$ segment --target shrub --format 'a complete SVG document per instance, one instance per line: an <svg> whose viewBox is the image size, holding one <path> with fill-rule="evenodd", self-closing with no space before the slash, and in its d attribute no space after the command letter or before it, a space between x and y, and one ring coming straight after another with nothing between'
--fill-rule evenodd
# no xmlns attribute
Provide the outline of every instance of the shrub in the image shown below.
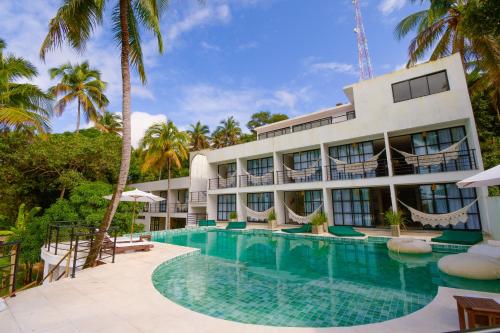
<svg viewBox="0 0 500 333"><path fill-rule="evenodd" d="M323 212L317 212L312 218L310 223L313 225L317 226L322 225L327 222L327 217L325 213Z"/></svg>
<svg viewBox="0 0 500 333"><path fill-rule="evenodd" d="M229 215L229 219L237 219L237 217L238 217L236 212L230 212Z"/></svg>
<svg viewBox="0 0 500 333"><path fill-rule="evenodd" d="M274 209L272 210L271 210L268 216L268 220L271 221L277 220L276 219L276 214Z"/></svg>

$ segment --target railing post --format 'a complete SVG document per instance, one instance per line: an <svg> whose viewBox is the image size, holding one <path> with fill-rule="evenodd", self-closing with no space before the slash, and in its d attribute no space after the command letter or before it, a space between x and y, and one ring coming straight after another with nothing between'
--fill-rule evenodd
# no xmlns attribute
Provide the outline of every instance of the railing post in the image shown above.
<svg viewBox="0 0 500 333"><path fill-rule="evenodd" d="M52 233L52 226L50 223L49 228L49 233L48 242L47 251L50 252L51 241Z"/></svg>
<svg viewBox="0 0 500 333"><path fill-rule="evenodd" d="M78 251L79 235L76 235L74 251L73 265L72 270L72 275L71 273L72 278L75 278L76 268L77 259Z"/></svg>
<svg viewBox="0 0 500 333"><path fill-rule="evenodd" d="M65 278L67 278L69 275L71 260L71 258L72 248L70 244L70 250L69 248L66 260L65 274Z"/></svg>
<svg viewBox="0 0 500 333"><path fill-rule="evenodd" d="M114 237L112 253L112 263L116 262L115 261L115 254L116 246L117 236L118 230L115 230L114 233Z"/></svg>
<svg viewBox="0 0 500 333"><path fill-rule="evenodd" d="M56 239L55 250L54 254L57 255L58 250L59 236L59 232L60 228L58 227L57 226L56 233Z"/></svg>
<svg viewBox="0 0 500 333"><path fill-rule="evenodd" d="M10 270L11 277L10 279L11 289L10 291L11 297L15 296L16 287L17 275L17 271L19 260L20 247L20 243L17 243L16 245L12 247L11 252L11 272Z"/></svg>

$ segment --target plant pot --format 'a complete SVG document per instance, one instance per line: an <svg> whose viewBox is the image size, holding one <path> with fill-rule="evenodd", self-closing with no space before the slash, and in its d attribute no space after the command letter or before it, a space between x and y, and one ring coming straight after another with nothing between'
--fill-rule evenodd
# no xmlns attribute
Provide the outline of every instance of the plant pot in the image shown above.
<svg viewBox="0 0 500 333"><path fill-rule="evenodd" d="M268 220L268 225L269 229L273 230L277 228L277 221L275 220L270 220L269 222Z"/></svg>
<svg viewBox="0 0 500 333"><path fill-rule="evenodd" d="M320 225L313 225L312 228L312 233L315 234L322 234L324 231L324 224Z"/></svg>
<svg viewBox="0 0 500 333"><path fill-rule="evenodd" d="M236 219L231 219L228 221L233 222L237 222L238 221L237 217Z"/></svg>
<svg viewBox="0 0 500 333"><path fill-rule="evenodd" d="M400 237L401 233L400 232L400 225L391 225L391 233L393 237Z"/></svg>

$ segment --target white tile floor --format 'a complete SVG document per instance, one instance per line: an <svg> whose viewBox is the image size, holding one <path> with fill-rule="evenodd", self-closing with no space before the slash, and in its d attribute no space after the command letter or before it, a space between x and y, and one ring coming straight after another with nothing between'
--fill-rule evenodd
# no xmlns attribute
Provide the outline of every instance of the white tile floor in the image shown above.
<svg viewBox="0 0 500 333"><path fill-rule="evenodd" d="M21 292L14 298L7 300L8 308L0 313L0 333L18 332L63 333L80 332L84 333L141 332L215 332L353 332L357 333L368 332L444 332L458 329L456 306L452 295L465 294L481 294L465 290L440 288L437 296L427 307L407 316L381 323L345 328L278 328L243 324L214 318L188 310L168 300L156 291L151 282L151 274L158 265L167 260L194 249L165 244L156 243L154 249L150 252L134 253L117 256L117 263L104 265L78 273L76 279L67 279ZM485 296L500 297L500 295L483 294Z"/></svg>

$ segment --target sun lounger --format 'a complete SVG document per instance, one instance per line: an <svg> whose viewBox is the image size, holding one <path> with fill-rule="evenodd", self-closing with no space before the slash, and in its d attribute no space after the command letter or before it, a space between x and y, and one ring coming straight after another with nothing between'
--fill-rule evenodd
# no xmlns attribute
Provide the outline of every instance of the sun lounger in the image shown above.
<svg viewBox="0 0 500 333"><path fill-rule="evenodd" d="M241 229L245 229L247 225L247 223L243 221L238 221L240 222L229 222L227 226L226 225L226 229L230 230Z"/></svg>
<svg viewBox="0 0 500 333"><path fill-rule="evenodd" d="M120 236L116 237L116 242L119 243L126 243L131 241L131 240L130 236ZM114 242L114 237L110 236L107 232L104 237L106 242L107 241L108 241L112 243ZM133 236L132 238L132 242L141 242L143 239L141 237Z"/></svg>
<svg viewBox="0 0 500 333"><path fill-rule="evenodd" d="M340 237L363 237L366 235L365 234L355 230L352 226L329 226L328 228L328 232L333 235Z"/></svg>
<svg viewBox="0 0 500 333"><path fill-rule="evenodd" d="M312 228L310 224L305 224L299 227L295 228L280 229L284 232L289 233L310 233L312 230Z"/></svg>
<svg viewBox="0 0 500 333"><path fill-rule="evenodd" d="M216 225L216 224L215 220L201 220L198 222L198 226L201 227L217 226Z"/></svg>
<svg viewBox="0 0 500 333"><path fill-rule="evenodd" d="M483 241L483 236L481 231L474 231L452 230L444 230L441 236L437 237L431 239L432 242L447 243L468 245L472 245Z"/></svg>
<svg viewBox="0 0 500 333"><path fill-rule="evenodd" d="M116 244L115 253L118 254L127 252L132 251L136 252L137 251L149 251L155 246L150 242L146 242L142 241L144 242L138 242L118 243Z"/></svg>

